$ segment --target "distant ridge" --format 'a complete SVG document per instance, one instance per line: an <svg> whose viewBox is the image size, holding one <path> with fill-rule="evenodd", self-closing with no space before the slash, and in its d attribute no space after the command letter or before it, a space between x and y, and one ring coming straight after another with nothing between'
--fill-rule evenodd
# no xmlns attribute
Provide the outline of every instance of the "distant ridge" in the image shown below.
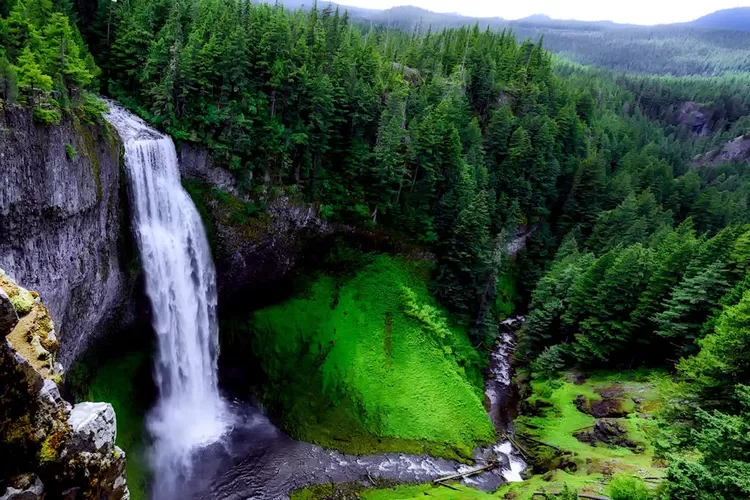
<svg viewBox="0 0 750 500"><path fill-rule="evenodd" d="M369 25L376 29L395 29L412 32L477 25L480 30L508 30L520 41L529 40L536 42L543 38L545 48L567 60L585 65L602 67L619 72L679 76L715 76L740 73L750 74L750 7L746 7L719 11L691 22L651 26L620 24L610 21L588 21L555 19L540 13L516 21L495 17L472 17L454 13L440 13L409 5L393 7L386 10L367 9L336 4L328 0L318 0L317 7L322 11L330 8L348 12L352 21ZM253 2L280 3L289 9L310 8L316 0L249 0Z"/></svg>
<svg viewBox="0 0 750 500"><path fill-rule="evenodd" d="M733 30L750 31L750 7L739 7L737 8L722 10L709 14L689 23L694 26L718 29Z"/></svg>

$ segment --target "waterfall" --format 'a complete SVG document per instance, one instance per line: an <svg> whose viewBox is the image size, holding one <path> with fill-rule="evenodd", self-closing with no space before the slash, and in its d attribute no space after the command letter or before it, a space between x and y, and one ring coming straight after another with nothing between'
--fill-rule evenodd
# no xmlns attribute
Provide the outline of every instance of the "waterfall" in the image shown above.
<svg viewBox="0 0 750 500"><path fill-rule="evenodd" d="M171 138L156 131L136 116L109 102L106 118L118 131L124 143L126 167L132 204L133 224L145 273L146 291L152 306L152 324L157 335L158 345L154 375L159 394L158 402L148 417L147 425L153 438L151 459L156 485L155 498L167 498L176 494L177 487L190 473L191 457L195 451L218 440L230 425L229 411L219 395L217 379L218 333L216 314L217 297L215 271L206 236L198 211L181 185L175 148Z"/></svg>

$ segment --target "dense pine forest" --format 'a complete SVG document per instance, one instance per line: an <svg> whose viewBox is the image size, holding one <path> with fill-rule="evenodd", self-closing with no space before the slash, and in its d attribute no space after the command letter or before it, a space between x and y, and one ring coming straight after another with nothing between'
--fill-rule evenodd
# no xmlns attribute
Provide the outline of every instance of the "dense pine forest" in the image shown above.
<svg viewBox="0 0 750 500"><path fill-rule="evenodd" d="M622 481L620 499L735 499L750 497L750 175L747 157L726 161L711 155L730 141L750 133L750 77L745 73L715 77L634 75L579 65L547 53L544 41L518 40L514 32L472 26L406 31L351 20L348 13L331 7L291 11L280 6L233 0L129 0L125 1L1 0L0 9L0 107L32 107L36 121L52 126L69 116L96 122L102 110L97 94L115 99L178 140L207 148L214 163L231 171L248 200L244 216L254 217L281 196L312 207L324 221L387 234L428 254L428 292L468 334L469 343L446 347L446 357L484 351L495 341L500 321L512 313L526 315L515 358L523 398L559 387L567 371L659 369L670 382L651 438L664 467L660 484L653 490L636 481ZM542 473L560 460L530 459L534 472ZM481 364L468 354L457 362L468 374ZM377 260L383 275L402 279L403 273ZM526 249L509 256L508 245L522 236ZM746 68L747 60L720 60L727 69ZM521 423L518 433L537 431ZM704 117L696 130L695 109ZM539 412L526 402L521 412Z"/></svg>

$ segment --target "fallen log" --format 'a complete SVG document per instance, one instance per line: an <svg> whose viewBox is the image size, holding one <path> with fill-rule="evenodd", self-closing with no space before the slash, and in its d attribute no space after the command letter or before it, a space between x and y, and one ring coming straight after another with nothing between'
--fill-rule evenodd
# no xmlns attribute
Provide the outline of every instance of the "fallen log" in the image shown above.
<svg viewBox="0 0 750 500"><path fill-rule="evenodd" d="M469 476L477 474L482 472L496 468L498 465L498 463L494 461L486 465L473 469L464 472L438 478L433 481L434 484L440 484L446 481L458 479L462 479Z"/></svg>
<svg viewBox="0 0 750 500"><path fill-rule="evenodd" d="M514 438L509 435L505 433L501 433L502 438L503 437L511 443L518 451L525 460L528 460L529 458L528 452L522 447L517 442Z"/></svg>
<svg viewBox="0 0 750 500"><path fill-rule="evenodd" d="M578 493L578 497L583 499L596 500L612 500L611 498L603 496L595 495L590 494ZM556 496L561 494L552 492L547 493L539 491L535 491L532 496L540 496L554 495Z"/></svg>
<svg viewBox="0 0 750 500"><path fill-rule="evenodd" d="M455 491L460 491L459 489L447 484L440 482L442 483L437 483L437 486L440 486L448 488Z"/></svg>
<svg viewBox="0 0 750 500"><path fill-rule="evenodd" d="M524 436L521 438L538 444L552 448L558 451L563 451L562 449L556 446L527 436Z"/></svg>

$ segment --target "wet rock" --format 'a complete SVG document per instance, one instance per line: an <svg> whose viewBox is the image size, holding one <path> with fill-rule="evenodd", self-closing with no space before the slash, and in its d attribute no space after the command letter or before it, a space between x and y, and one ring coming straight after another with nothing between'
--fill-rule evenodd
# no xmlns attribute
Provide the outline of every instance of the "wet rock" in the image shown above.
<svg viewBox="0 0 750 500"><path fill-rule="evenodd" d="M0 287L0 337L3 337L13 329L18 321L18 316L8 296L4 290Z"/></svg>
<svg viewBox="0 0 750 500"><path fill-rule="evenodd" d="M70 414L69 423L73 431L71 446L81 451L94 452L108 451L114 447L116 432L116 419L114 409L110 403L99 403L83 402L75 405Z"/></svg>
<svg viewBox="0 0 750 500"><path fill-rule="evenodd" d="M590 376L587 374L575 372L570 372L566 377L566 381L572 383L576 385L583 385Z"/></svg>
<svg viewBox="0 0 750 500"><path fill-rule="evenodd" d="M599 444L604 444L612 446L620 446L635 449L639 446L628 439L628 432L626 426L615 419L604 418L597 420L592 429L580 431L574 434L575 438L582 442L595 446Z"/></svg>
<svg viewBox="0 0 750 500"><path fill-rule="evenodd" d="M196 145L186 142L182 142L179 146L177 153L180 164L180 168L181 174L185 177L200 180L212 186L235 196L241 196L234 176L227 170L213 165L208 150Z"/></svg>
<svg viewBox="0 0 750 500"><path fill-rule="evenodd" d="M230 308L234 299L245 294L262 293L269 285L280 281L292 271L304 256L305 244L314 237L332 233L333 228L319 217L313 207L293 203L288 198L282 197L269 201L264 214L251 222L242 220L240 224L228 213L233 207L242 206L247 200L240 191L232 174L228 171L212 164L210 156L206 150L188 143L182 143L179 148L180 172L184 179L197 180L209 187L228 193L224 202L210 196L203 200L212 231L211 241L221 302Z"/></svg>
<svg viewBox="0 0 750 500"><path fill-rule="evenodd" d="M45 496L44 485L37 475L30 473L16 476L10 479L8 488L4 494L0 496L0 500L43 500Z"/></svg>

